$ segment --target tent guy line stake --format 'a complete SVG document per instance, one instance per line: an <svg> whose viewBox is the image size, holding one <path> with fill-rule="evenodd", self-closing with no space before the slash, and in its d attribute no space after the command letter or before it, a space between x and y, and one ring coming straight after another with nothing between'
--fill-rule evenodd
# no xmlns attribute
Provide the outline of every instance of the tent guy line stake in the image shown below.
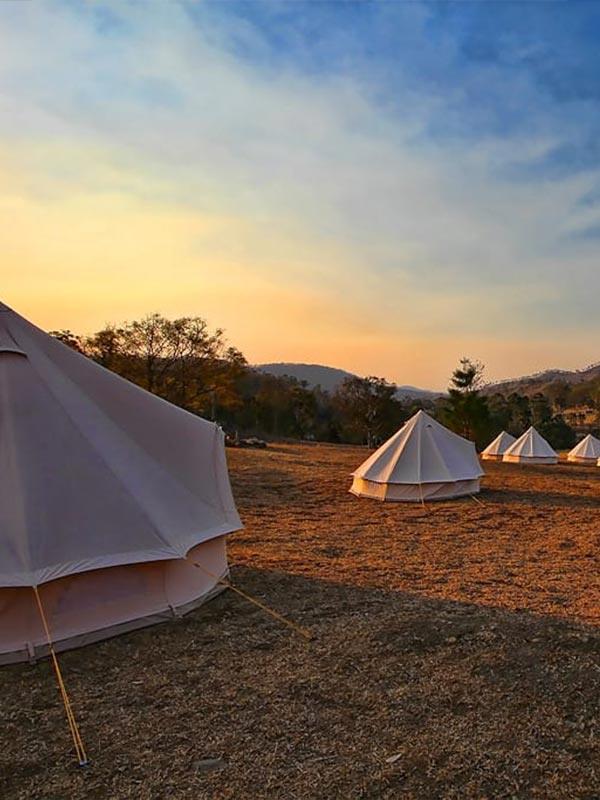
<svg viewBox="0 0 600 800"><path fill-rule="evenodd" d="M312 633L306 629L289 620L260 601L233 585L230 581L220 577L208 570L197 562L189 562L195 567L199 569L209 576L217 581L221 585L231 590L259 608L277 620L295 631L308 640L313 638Z"/></svg>
<svg viewBox="0 0 600 800"><path fill-rule="evenodd" d="M482 506L486 504L486 503L475 496L475 495L472 494L468 495L476 502Z"/></svg>
<svg viewBox="0 0 600 800"><path fill-rule="evenodd" d="M88 764L88 760L79 729L71 704L54 647L47 618L42 604L40 595L37 586L32 586L46 637L52 662L70 730L80 767Z"/></svg>

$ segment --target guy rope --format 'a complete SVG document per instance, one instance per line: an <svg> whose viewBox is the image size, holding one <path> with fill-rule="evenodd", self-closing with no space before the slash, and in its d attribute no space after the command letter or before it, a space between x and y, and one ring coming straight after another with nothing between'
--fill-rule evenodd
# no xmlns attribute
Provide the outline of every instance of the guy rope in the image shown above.
<svg viewBox="0 0 600 800"><path fill-rule="evenodd" d="M196 562L190 562L195 567L199 569L209 576L217 581L217 583L234 592L259 608L280 622L284 624L308 640L312 640L312 633L306 629L289 620L257 599L233 585L230 580L220 577L216 574L208 570L203 566Z"/></svg>
<svg viewBox="0 0 600 800"><path fill-rule="evenodd" d="M79 766L84 766L88 764L88 760L86 752L75 716L71 704L54 647L48 622L41 600L37 585L33 589L46 637L53 666L68 722L76 753L79 762Z"/></svg>

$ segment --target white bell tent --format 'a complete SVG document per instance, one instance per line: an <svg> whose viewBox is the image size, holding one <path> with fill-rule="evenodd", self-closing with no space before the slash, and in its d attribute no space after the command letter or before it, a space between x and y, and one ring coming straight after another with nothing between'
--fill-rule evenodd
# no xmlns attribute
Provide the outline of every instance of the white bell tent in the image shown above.
<svg viewBox="0 0 600 800"><path fill-rule="evenodd" d="M450 431L423 411L419 411L395 434L378 449L353 474L353 482L350 491L355 495L387 501L415 501L448 499L476 493L480 491L480 478L483 474L473 443Z"/></svg>
<svg viewBox="0 0 600 800"><path fill-rule="evenodd" d="M544 438L538 433L536 429L532 426L515 441L505 452L503 458L504 462L531 464L556 464L558 461L558 455Z"/></svg>
<svg viewBox="0 0 600 800"><path fill-rule="evenodd" d="M222 431L217 426L180 409L108 371L40 330L0 303L0 663L30 659L47 650L43 625L36 608L37 592L42 599L57 651L178 616L206 600L217 588L217 581L228 572L225 536L241 527L229 484Z"/></svg>
<svg viewBox="0 0 600 800"><path fill-rule="evenodd" d="M596 465L600 456L600 441L591 434L588 434L569 452L567 457L568 461L585 464Z"/></svg>
<svg viewBox="0 0 600 800"><path fill-rule="evenodd" d="M505 431L502 431L481 453L481 458L484 460L490 460L501 461L506 450L516 441L515 437Z"/></svg>

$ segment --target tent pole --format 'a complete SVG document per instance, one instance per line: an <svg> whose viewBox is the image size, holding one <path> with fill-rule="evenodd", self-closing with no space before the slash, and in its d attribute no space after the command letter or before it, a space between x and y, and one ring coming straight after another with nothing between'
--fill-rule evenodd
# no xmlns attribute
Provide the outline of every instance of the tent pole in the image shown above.
<svg viewBox="0 0 600 800"><path fill-rule="evenodd" d="M57 682L63 703L77 757L79 762L79 766L84 766L88 764L88 760L79 729L71 704L54 647L47 618L42 604L40 594L37 586L33 586L34 594L47 641L51 658L53 665Z"/></svg>
<svg viewBox="0 0 600 800"><path fill-rule="evenodd" d="M233 585L230 581L223 578L208 570L197 562L190 561L191 565L200 570L210 577L216 580L217 583L231 590L249 602L260 608L263 611L309 640L313 638L312 633L306 629L289 620L260 601Z"/></svg>

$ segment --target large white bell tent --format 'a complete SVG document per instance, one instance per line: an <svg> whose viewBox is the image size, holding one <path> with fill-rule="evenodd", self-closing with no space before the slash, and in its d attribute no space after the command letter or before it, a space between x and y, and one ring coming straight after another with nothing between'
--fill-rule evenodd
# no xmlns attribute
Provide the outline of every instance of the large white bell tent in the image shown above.
<svg viewBox="0 0 600 800"><path fill-rule="evenodd" d="M544 438L538 433L536 429L532 426L515 441L506 451L503 457L503 461L515 463L534 464L556 464L558 461L558 455Z"/></svg>
<svg viewBox="0 0 600 800"><path fill-rule="evenodd" d="M384 501L415 501L448 499L480 492L480 478L483 474L473 443L450 431L423 411L419 411L395 434L378 449L353 474L353 482L350 491L357 496L369 497Z"/></svg>
<svg viewBox="0 0 600 800"><path fill-rule="evenodd" d="M600 457L600 441L591 434L588 434L569 452L567 457L568 461L585 464L595 465Z"/></svg>
<svg viewBox="0 0 600 800"><path fill-rule="evenodd" d="M47 650L43 622L36 606L41 600L57 650L64 649L180 615L207 599L217 589L217 582L227 571L225 536L241 527L229 484L222 431L215 425L184 411L109 372L40 330L0 303L0 663L29 659Z"/></svg>
<svg viewBox="0 0 600 800"><path fill-rule="evenodd" d="M481 453L481 458L484 460L490 460L501 461L505 452L516 440L513 436L505 431L502 431Z"/></svg>

